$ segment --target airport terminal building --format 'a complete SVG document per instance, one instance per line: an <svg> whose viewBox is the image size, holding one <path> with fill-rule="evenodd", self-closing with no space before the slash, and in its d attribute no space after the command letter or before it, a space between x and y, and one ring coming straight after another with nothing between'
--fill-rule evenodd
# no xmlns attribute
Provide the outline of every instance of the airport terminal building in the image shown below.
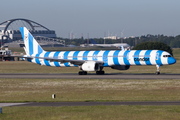
<svg viewBox="0 0 180 120"><path fill-rule="evenodd" d="M6 33L7 36L4 36L4 30L0 30L0 39L5 41L3 41L4 43L7 38L10 42L11 41L21 40L22 38L20 31L21 30L7 30ZM44 30L30 30L31 34L34 36L40 36L52 38L56 38L56 34L54 30L48 30L50 31Z"/></svg>
<svg viewBox="0 0 180 120"><path fill-rule="evenodd" d="M45 46L43 47L54 46L65 46L65 41L63 40L57 39L56 32L53 30L51 30L44 26L38 23L31 20L19 18L18 19L14 19L8 20L4 22L0 23L0 47L1 45L4 46L15 47L19 47L21 43L22 45L23 43L22 37L20 32L19 27L26 27L35 38L36 38L40 45Z"/></svg>

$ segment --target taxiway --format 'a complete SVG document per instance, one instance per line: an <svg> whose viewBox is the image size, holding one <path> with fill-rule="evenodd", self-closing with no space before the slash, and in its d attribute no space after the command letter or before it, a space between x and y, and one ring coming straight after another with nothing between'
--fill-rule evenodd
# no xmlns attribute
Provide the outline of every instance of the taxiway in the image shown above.
<svg viewBox="0 0 180 120"><path fill-rule="evenodd" d="M104 105L180 105L180 102L178 101L158 101L154 102L152 101L150 102L40 102L24 103L0 103L0 107L15 106L37 106L46 107L50 107L54 106L52 107L68 106L89 106Z"/></svg>

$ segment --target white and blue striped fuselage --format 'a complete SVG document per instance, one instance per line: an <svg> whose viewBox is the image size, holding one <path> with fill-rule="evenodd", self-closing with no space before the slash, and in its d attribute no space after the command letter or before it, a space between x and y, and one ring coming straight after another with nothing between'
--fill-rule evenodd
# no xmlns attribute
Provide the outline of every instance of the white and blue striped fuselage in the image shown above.
<svg viewBox="0 0 180 120"><path fill-rule="evenodd" d="M157 69L157 74L159 74L159 67L163 65L167 65L174 64L176 61L168 52L160 50L114 50L94 51L66 51L48 52L43 50L36 40L31 34L25 27L21 27L20 29L24 42L24 47L26 54L23 58L27 58L28 61L39 64L40 65L52 66L61 67L66 66L64 67L78 66L82 71L79 72L80 75L84 74L84 75L88 73L83 71L96 71L96 74L104 74L104 71L102 71L103 67L110 67L114 69L123 70L128 70L130 65L156 65Z"/></svg>
<svg viewBox="0 0 180 120"><path fill-rule="evenodd" d="M49 52L45 52L45 51L40 54L32 54L31 56L49 58L76 60L95 61L102 61L104 62L103 67L107 67L117 65L115 66L126 65L159 65L159 66L172 64L176 61L175 60L168 52L159 50L125 50L127 51L119 50L107 50L103 51L65 51ZM28 61L42 65L51 66L61 67L66 66L64 67L76 66L78 65L73 64L69 63L71 62L67 62L63 63L54 61L52 62L48 60L44 59L35 58L31 59L28 59Z"/></svg>

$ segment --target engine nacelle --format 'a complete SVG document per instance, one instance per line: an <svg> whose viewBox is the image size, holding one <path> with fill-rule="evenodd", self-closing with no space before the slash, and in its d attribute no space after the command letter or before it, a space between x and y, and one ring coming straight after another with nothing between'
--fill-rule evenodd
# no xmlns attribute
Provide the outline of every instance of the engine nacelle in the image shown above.
<svg viewBox="0 0 180 120"><path fill-rule="evenodd" d="M130 65L121 65L119 66L111 66L112 69L123 70L128 70L130 67Z"/></svg>
<svg viewBox="0 0 180 120"><path fill-rule="evenodd" d="M99 67L99 64L93 61L86 61L86 62L82 64L81 69L84 71L98 71Z"/></svg>

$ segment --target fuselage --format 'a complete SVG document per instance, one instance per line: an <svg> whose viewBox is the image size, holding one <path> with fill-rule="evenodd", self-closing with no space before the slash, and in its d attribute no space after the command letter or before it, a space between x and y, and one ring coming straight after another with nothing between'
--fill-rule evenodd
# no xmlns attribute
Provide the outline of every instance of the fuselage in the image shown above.
<svg viewBox="0 0 180 120"><path fill-rule="evenodd" d="M76 60L95 61L102 61L104 62L103 67L107 67L117 65L115 66L126 65L160 65L158 66L174 64L176 61L168 52L160 50L125 50L127 51L121 50L106 50L104 51L63 51L51 52L47 52L45 51L40 54L33 54L32 56L38 57L42 57L46 58L47 57L51 58L66 59ZM76 66L78 65L72 64L71 64L68 62L63 63L54 61L52 62L48 60L36 58L32 59L29 59L30 62L36 63L41 65L52 66L61 67L66 66L64 67Z"/></svg>
<svg viewBox="0 0 180 120"><path fill-rule="evenodd" d="M24 49L26 53L26 55L22 57L28 59L28 61L42 65L50 66L63 67L77 66L80 68L79 75L86 75L88 70L89 71L96 71L96 74L104 74L103 67L110 67L113 69L121 70L125 70L129 69L130 65L156 65L157 69L156 74L160 74L160 70L159 67L163 65L167 65L174 64L176 61L168 52L160 50L126 50L121 46L122 50L118 50L90 51L66 51L48 52L43 50L36 40L28 30L28 29L24 27L20 27L20 30L23 38L24 44Z"/></svg>

